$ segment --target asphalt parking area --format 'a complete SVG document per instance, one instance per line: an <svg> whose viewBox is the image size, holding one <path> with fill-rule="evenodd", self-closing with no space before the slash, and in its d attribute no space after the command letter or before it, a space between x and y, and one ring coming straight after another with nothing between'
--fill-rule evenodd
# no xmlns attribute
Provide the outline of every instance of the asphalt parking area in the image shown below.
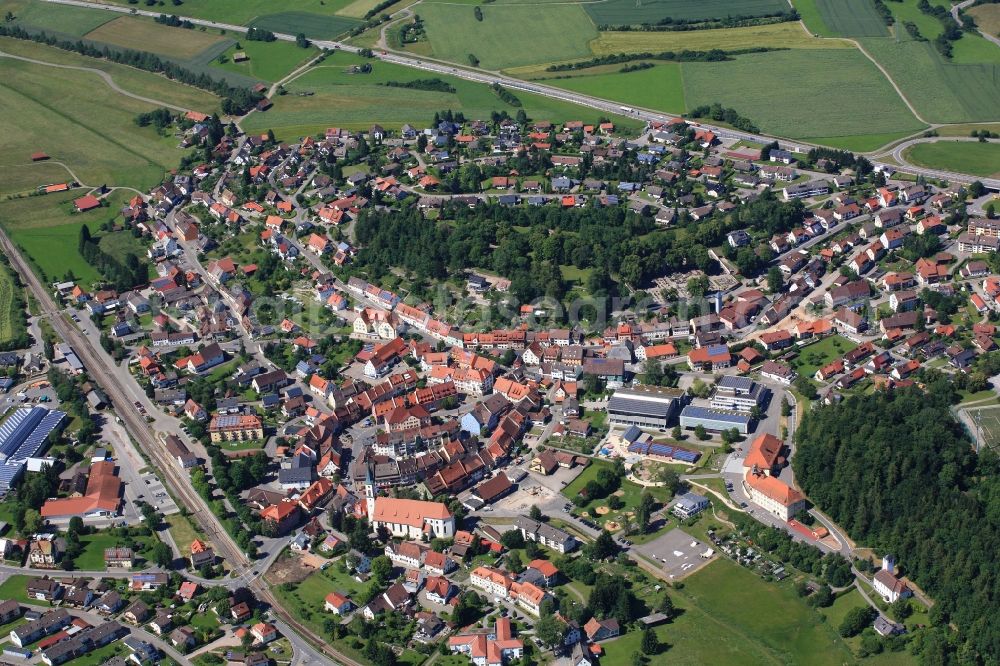
<svg viewBox="0 0 1000 666"><path fill-rule="evenodd" d="M711 557L702 557L711 547L679 529L673 529L641 548L641 552L649 557L654 558L661 569L670 579L683 577L692 573L711 560Z"/></svg>

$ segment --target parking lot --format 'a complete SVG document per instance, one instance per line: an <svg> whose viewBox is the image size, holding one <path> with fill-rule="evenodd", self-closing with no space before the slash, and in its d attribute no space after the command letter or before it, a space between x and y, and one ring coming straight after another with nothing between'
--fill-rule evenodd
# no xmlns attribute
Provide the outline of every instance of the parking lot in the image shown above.
<svg viewBox="0 0 1000 666"><path fill-rule="evenodd" d="M673 529L652 542L644 545L641 549L642 553L655 559L663 571L670 579L683 577L692 573L712 559L702 555L711 547L679 529Z"/></svg>
<svg viewBox="0 0 1000 666"><path fill-rule="evenodd" d="M178 512L179 510L175 503L159 479L153 473L145 473L140 476L142 484L137 492L136 498L141 499L152 505L163 515L170 515Z"/></svg>

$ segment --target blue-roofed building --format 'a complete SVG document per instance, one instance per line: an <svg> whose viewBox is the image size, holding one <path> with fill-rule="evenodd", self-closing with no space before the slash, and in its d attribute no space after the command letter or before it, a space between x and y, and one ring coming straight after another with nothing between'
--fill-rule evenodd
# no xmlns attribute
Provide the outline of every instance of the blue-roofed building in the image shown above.
<svg viewBox="0 0 1000 666"><path fill-rule="evenodd" d="M688 405L681 412L679 419L681 427L692 429L699 425L703 426L706 430L719 432L725 430L735 429L741 434L747 434L751 431L755 421L749 414L731 411Z"/></svg>

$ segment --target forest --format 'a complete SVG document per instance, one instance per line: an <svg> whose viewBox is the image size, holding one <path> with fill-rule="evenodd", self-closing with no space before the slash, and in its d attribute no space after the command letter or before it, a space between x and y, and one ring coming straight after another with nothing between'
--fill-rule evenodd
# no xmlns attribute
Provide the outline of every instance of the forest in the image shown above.
<svg viewBox="0 0 1000 666"><path fill-rule="evenodd" d="M807 412L796 434L798 448L794 460L795 477L813 502L848 532L851 538L880 554L895 553L902 571L935 601L930 613L931 625L913 644L923 664L990 663L1000 652L1000 578L996 562L1000 561L1000 459L989 449L977 456L967 435L948 411L956 396L949 378L938 375L927 376L926 392L915 388L851 397L842 403Z"/></svg>
<svg viewBox="0 0 1000 666"><path fill-rule="evenodd" d="M375 282L396 266L414 274L417 282L445 279L465 269L480 268L493 271L512 280L510 292L523 303L545 295L560 300L567 294L569 285L561 278L560 265L592 270L585 285L592 296L614 295L622 283L636 290L658 276L697 268L712 273L718 269L707 248L724 245L726 232L743 227L769 234L786 232L801 221L803 214L801 202L784 203L767 193L727 215L666 229L658 226L653 219L618 207L585 206L581 208L480 206L473 209L452 202L442 212L442 219L454 220L454 224L427 219L414 206L402 211L362 211L355 228L360 250L354 267Z"/></svg>

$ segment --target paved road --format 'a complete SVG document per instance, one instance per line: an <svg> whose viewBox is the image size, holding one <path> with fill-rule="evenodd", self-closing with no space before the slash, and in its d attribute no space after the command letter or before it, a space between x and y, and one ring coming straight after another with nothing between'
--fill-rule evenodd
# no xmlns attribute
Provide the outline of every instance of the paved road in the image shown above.
<svg viewBox="0 0 1000 666"><path fill-rule="evenodd" d="M964 1L952 6L951 11L953 18L961 25L962 22L959 15L960 11L972 6L977 0L964 0ZM984 31L977 26L977 30L982 37L990 41L1000 47L1000 37L997 36Z"/></svg>
<svg viewBox="0 0 1000 666"><path fill-rule="evenodd" d="M145 403L147 399L127 370L117 366L97 344L81 333L59 309L49 292L26 263L19 250L0 229L0 246L36 298L43 313L47 315L57 335L74 348L91 378L103 388L117 409L129 433L165 480L174 497L189 509L192 518L211 541L218 554L228 560L235 570L244 575L251 564L201 497L194 491L187 476L166 452L162 439L154 430L155 424L171 421L163 432L181 434L178 420L150 410L152 425L130 404L135 400ZM298 652L320 655L301 636L306 636L330 656L319 658L319 664L330 657L347 666L363 666L325 643L325 639L304 625L280 606L277 598L251 567L246 584L259 600L269 605L277 617L275 623L289 639Z"/></svg>
<svg viewBox="0 0 1000 666"><path fill-rule="evenodd" d="M552 87L543 84L515 79L496 72L469 69L445 62L399 54L385 50L375 52L375 58L387 62L435 73L454 76L471 81L488 84L498 83L513 90L536 94L598 110L604 113L623 115L645 122L666 122L677 116L647 109L627 107L618 102ZM163 13L82 0L45 0L54 3L99 9L121 13L156 17ZM731 138L766 143L778 138L720 127L701 122L700 126L710 129L721 138ZM964 174L921 168L908 165L907 170L926 177L961 182L972 182L975 177ZM185 17L194 24L241 33L247 31L245 26ZM317 47L357 53L361 48L331 40L312 40ZM812 145L807 142L781 140L781 147L796 149ZM990 189L1000 190L1000 179L981 179L982 183ZM274 33L278 40L295 42L296 36L284 33ZM877 167L883 163L872 161Z"/></svg>

